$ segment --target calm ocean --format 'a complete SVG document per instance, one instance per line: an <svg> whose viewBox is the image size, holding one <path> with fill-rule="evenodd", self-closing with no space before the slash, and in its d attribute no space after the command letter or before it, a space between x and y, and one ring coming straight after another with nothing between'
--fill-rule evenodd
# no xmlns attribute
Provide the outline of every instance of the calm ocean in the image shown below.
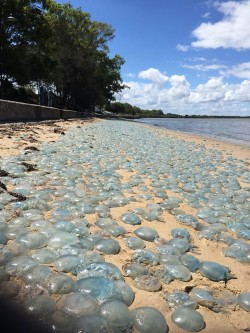
<svg viewBox="0 0 250 333"><path fill-rule="evenodd" d="M185 118L142 118L135 121L142 122L151 125L159 126L167 129L179 131L192 133L202 135L209 137L243 145L246 145L250 147L250 118Z"/></svg>

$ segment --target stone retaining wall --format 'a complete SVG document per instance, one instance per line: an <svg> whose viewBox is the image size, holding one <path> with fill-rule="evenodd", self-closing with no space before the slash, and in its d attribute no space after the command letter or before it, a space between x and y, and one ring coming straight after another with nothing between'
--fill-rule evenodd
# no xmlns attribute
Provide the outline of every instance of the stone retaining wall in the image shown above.
<svg viewBox="0 0 250 333"><path fill-rule="evenodd" d="M29 104L11 101L3 100L0 99L0 122L16 122L29 121L50 120L65 119L80 118L84 115L80 112L75 112L77 111L59 109L51 107L42 106L34 104Z"/></svg>

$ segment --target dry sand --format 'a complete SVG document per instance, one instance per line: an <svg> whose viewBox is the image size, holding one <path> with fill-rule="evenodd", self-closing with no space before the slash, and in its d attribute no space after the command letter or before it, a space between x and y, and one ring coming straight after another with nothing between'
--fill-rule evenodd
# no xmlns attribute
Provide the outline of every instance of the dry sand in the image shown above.
<svg viewBox="0 0 250 333"><path fill-rule="evenodd" d="M194 244L198 247L194 255L201 260L215 261L231 268L232 273L236 275L237 279L229 280L227 284L223 282L213 282L203 277L198 273L192 273L193 279L188 282L183 282L176 280L167 285L163 285L161 292L147 292L136 288L132 279L128 277L125 278L135 292L135 300L129 309L133 309L139 306L151 306L156 308L162 312L166 318L170 332L186 332L171 323L171 311L168 307L166 302L163 297L164 293L176 290L184 290L186 286L191 286L211 288L214 290L221 290L230 291L236 294L246 291L250 292L250 272L249 265L238 262L232 258L224 257L222 250L225 245L221 243L214 242L203 239L198 239L197 232L191 228L187 228L192 235ZM14 155L28 147L39 147L39 143L54 141L60 138L69 128L83 126L87 126L88 121L101 121L99 120L71 120L69 121L59 121L48 123L16 124L12 124L0 126L0 157ZM199 307L198 311L203 315L206 322L206 328L201 332L229 332L229 333L250 331L250 313L243 310L237 306L235 308L225 311L225 313L216 313L204 307ZM152 127L152 130L156 131L161 135L167 135L194 142L205 144L207 148L215 149L221 151L226 155L230 155L243 160L249 160L250 156L250 148L219 141L212 140L204 137ZM142 225L151 227L158 231L162 238L168 239L172 238L170 233L173 228L181 226L174 216L165 211L163 214L163 222L156 221L152 222L144 221ZM105 261L114 263L122 270L123 265L130 261L131 255L133 251L126 248L123 237L117 237L121 246L121 252L117 255L105 255ZM159 203L163 200L154 197L154 200L143 202L137 202L118 208L111 208L111 216L119 223L122 214L136 207L144 207L151 202ZM184 202L180 207L187 214L195 214L196 210ZM93 231L97 230L93 224L97 218L94 214L87 217L91 224L90 230ZM133 173L120 170L124 183ZM132 233L138 226L125 225L125 228ZM150 242L146 242L148 249L154 248L155 244ZM176 196L177 194L167 190L167 194Z"/></svg>

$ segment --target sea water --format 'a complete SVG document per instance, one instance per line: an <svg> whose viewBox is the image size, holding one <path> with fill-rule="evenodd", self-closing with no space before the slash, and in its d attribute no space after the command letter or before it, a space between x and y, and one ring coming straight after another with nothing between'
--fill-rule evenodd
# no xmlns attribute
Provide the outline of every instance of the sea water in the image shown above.
<svg viewBox="0 0 250 333"><path fill-rule="evenodd" d="M172 130L192 133L201 135L242 145L250 146L250 118L142 118L135 121L142 122L148 124L163 127Z"/></svg>

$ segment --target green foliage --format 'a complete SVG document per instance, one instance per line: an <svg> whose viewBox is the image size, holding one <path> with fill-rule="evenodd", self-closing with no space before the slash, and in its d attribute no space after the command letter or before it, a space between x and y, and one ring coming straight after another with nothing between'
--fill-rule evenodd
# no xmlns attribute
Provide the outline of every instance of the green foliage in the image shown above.
<svg viewBox="0 0 250 333"><path fill-rule="evenodd" d="M150 118L150 117L154 118L163 117L164 115L163 111L161 110L154 110L156 109L151 110L147 110L141 109L128 103L114 102L115 103L110 103L105 106L105 109L116 114L125 115L129 115L142 118Z"/></svg>
<svg viewBox="0 0 250 333"><path fill-rule="evenodd" d="M8 91L10 87L31 85L38 88L42 84L46 86L52 86L61 107L68 107L81 110L94 108L95 105L103 106L104 103L114 100L114 94L123 89L120 70L125 61L118 54L110 59L109 54L108 42L114 38L114 30L109 24L91 20L90 14L82 11L81 8L74 9L70 3L60 4L53 0L0 0L0 16L1 38L0 42L1 58L1 97L7 98L9 94L4 86L8 86Z"/></svg>

